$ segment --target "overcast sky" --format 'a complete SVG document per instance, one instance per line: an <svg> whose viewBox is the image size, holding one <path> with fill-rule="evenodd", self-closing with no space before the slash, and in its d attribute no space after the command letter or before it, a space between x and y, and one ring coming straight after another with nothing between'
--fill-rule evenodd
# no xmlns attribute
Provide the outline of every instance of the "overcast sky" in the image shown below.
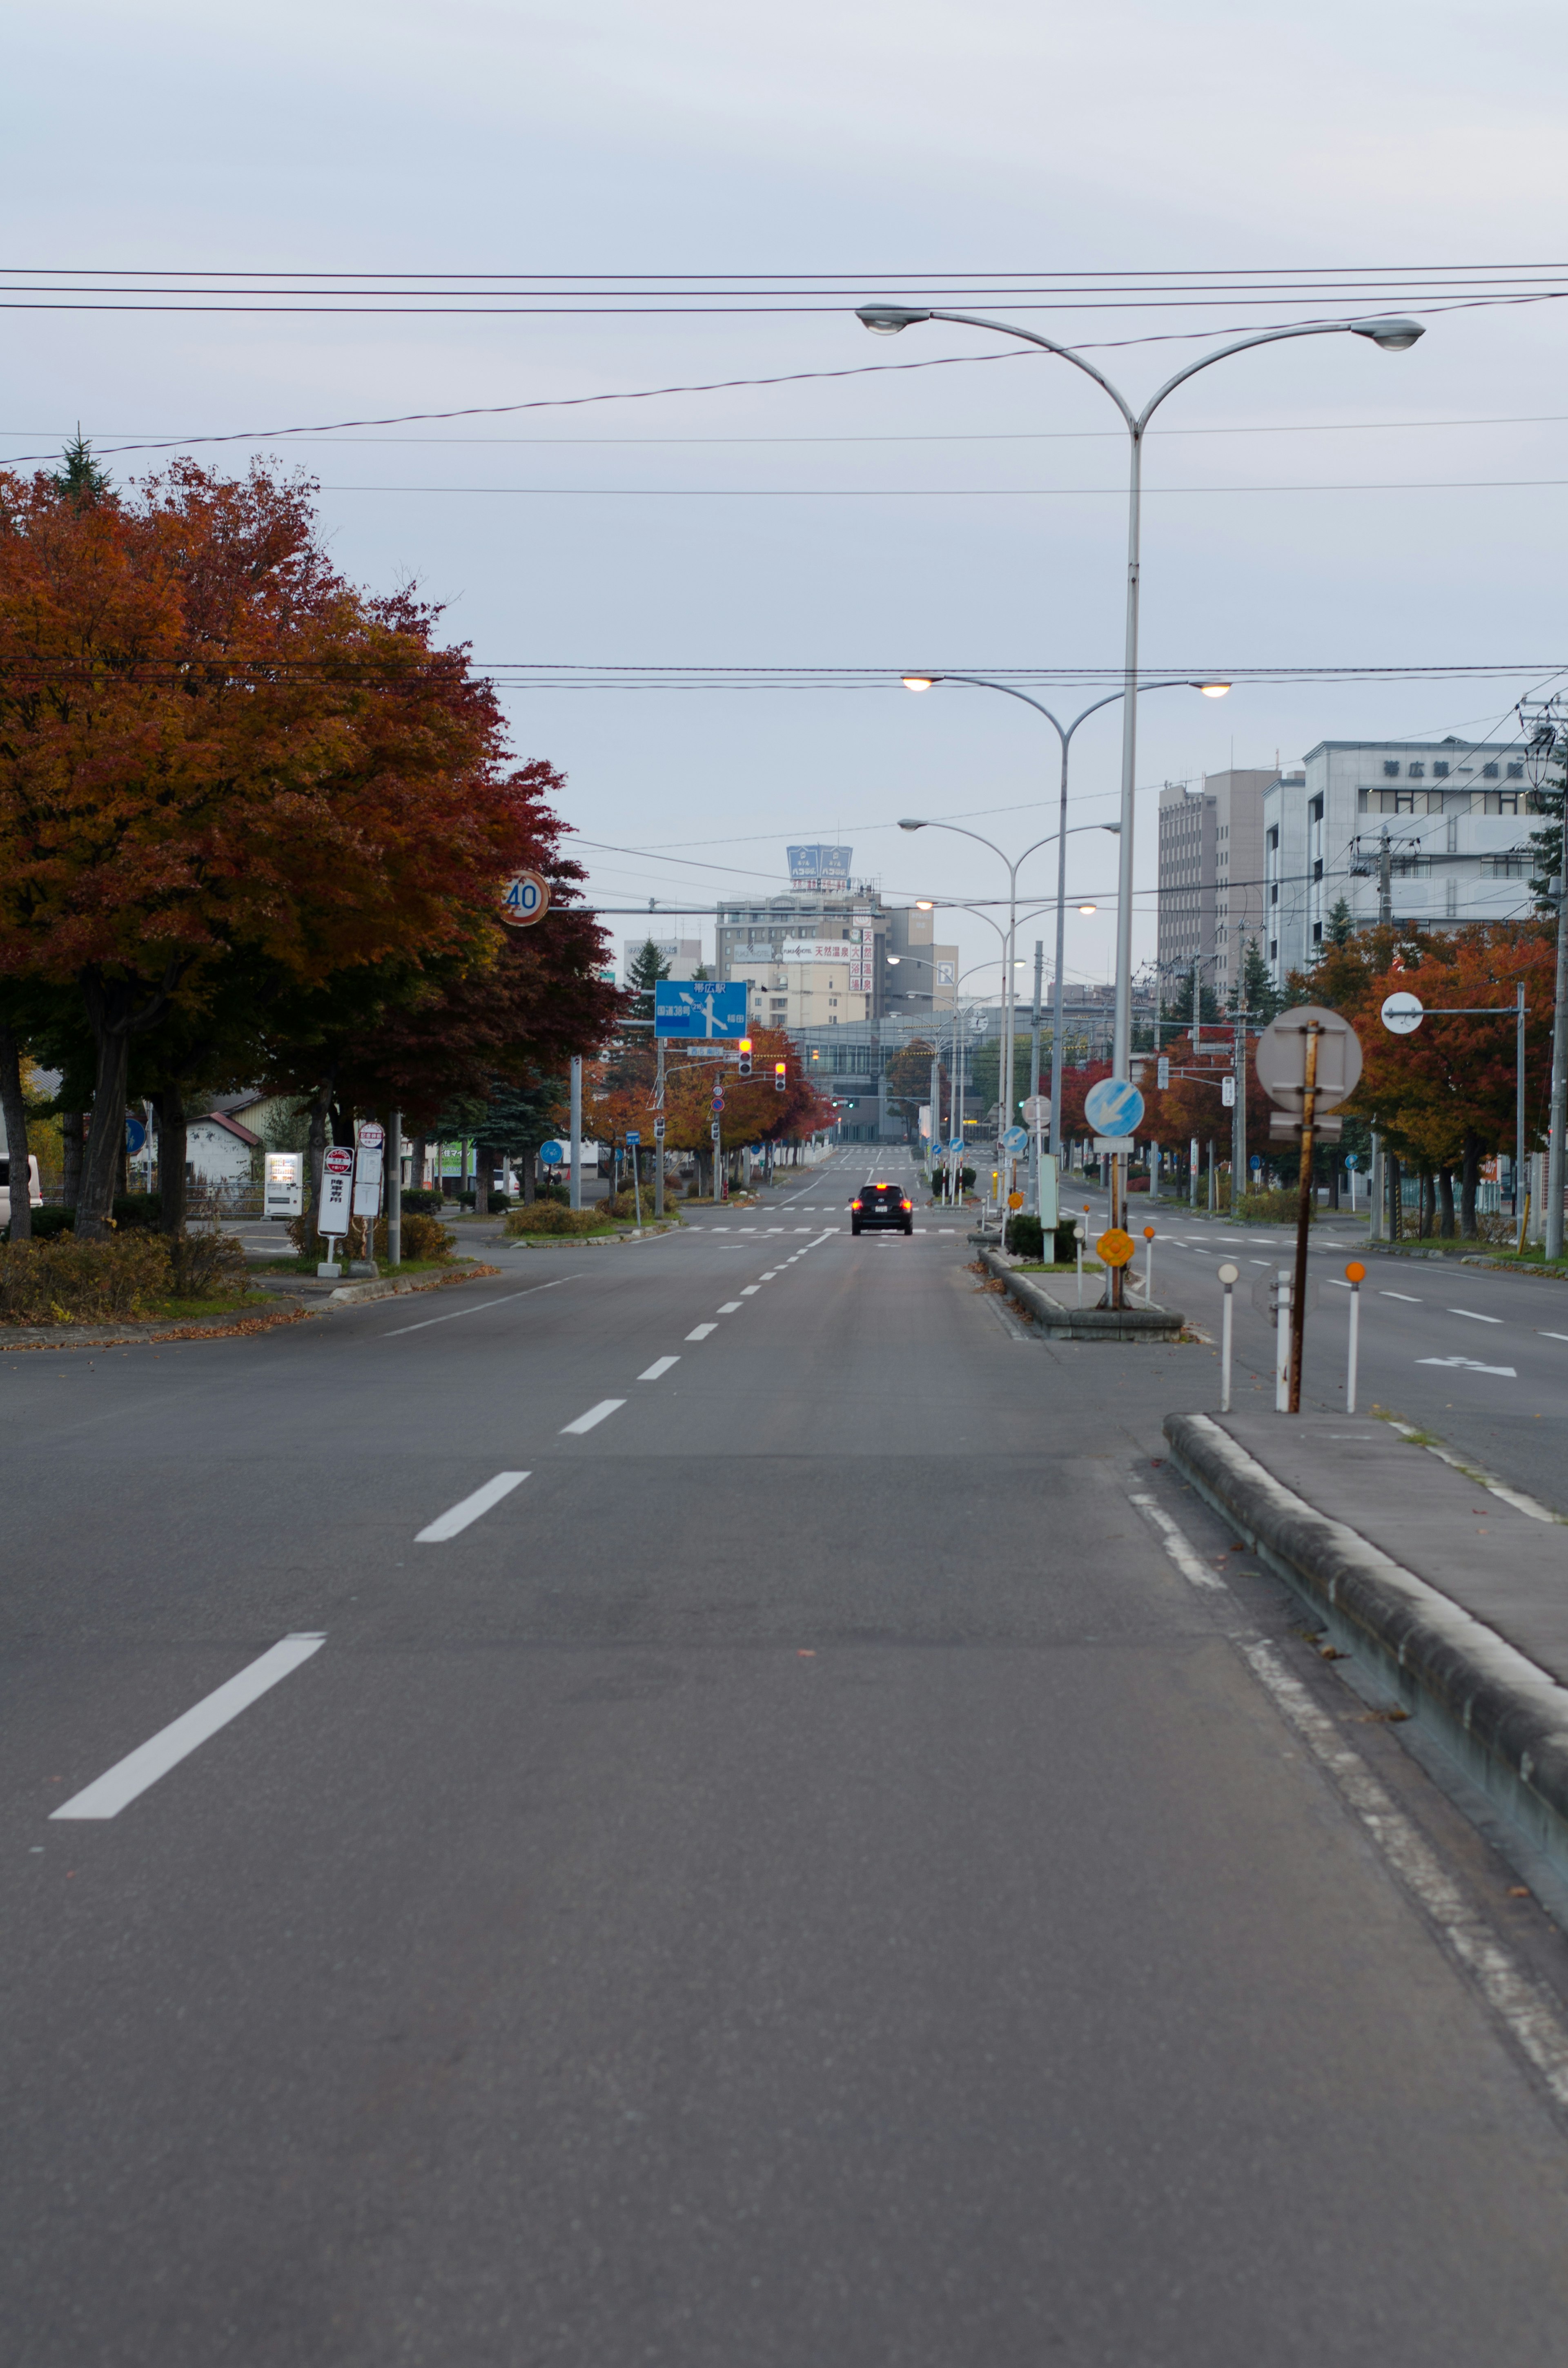
<svg viewBox="0 0 1568 2368"><path fill-rule="evenodd" d="M849 309L918 273L962 276L1376 270L1415 290L1431 266L1540 267L1564 289L1562 6L1330 0L1297 12L1195 0L1188 6L799 0L788 12L679 1L488 5L37 6L9 12L5 183L12 270L253 273L723 274L726 288L846 279L842 307L813 295L794 310L484 318L12 310L0 454L44 451L79 421L98 444L241 430L319 477L324 530L344 570L371 586L415 577L483 664L677 669L669 688L506 688L517 749L569 775L564 808L607 908L782 886L786 841L841 837L891 895L994 895L998 865L961 838L897 833L911 812L966 822L1015 854L1053 825L1057 758L1051 734L1014 700L951 689L918 700L892 686L727 689L682 683L700 667L1113 669L1121 658L1126 438L1108 400L1071 366L1044 356L299 439L282 427L1002 351L996 337L937 324L873 341ZM1305 338L1224 363L1173 398L1148 449L1144 555L1144 671L1508 666L1506 679L1255 684L1220 702L1166 690L1142 702L1140 882L1153 883L1157 785L1226 767L1290 761L1325 736L1494 734L1563 653L1567 382L1562 302L1445 311L1415 295L1429 334L1397 357L1349 337ZM1320 313L1318 302L1013 312L1094 358L1140 401L1212 333ZM1108 977L1115 842L1090 829L1073 841L1072 882L1104 908L1069 929L1070 975ZM1074 766L1074 822L1113 815L1119 748L1114 709L1084 728ZM990 932L970 918L955 925L968 962L986 958ZM1153 897L1142 895L1137 943L1153 952ZM240 467L245 444L191 449Z"/></svg>

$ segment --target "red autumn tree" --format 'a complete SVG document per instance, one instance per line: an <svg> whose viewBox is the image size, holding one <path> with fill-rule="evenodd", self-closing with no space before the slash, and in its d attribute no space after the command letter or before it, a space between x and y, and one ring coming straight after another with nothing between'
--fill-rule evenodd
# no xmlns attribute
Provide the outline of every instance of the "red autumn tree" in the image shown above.
<svg viewBox="0 0 1568 2368"><path fill-rule="evenodd" d="M92 1127L85 1157L77 1231L102 1233L114 1184L131 1043L175 1010L199 1016L236 957L258 965L279 1008L290 992L376 969L446 964L475 979L498 959L495 884L538 852L538 801L509 769L493 689L470 673L465 651L437 646L434 616L407 597L378 601L352 588L329 565L316 540L308 487L256 471L237 483L183 461L126 499L97 487L73 497L47 479L0 474L0 977L73 986L80 996L97 1053Z"/></svg>

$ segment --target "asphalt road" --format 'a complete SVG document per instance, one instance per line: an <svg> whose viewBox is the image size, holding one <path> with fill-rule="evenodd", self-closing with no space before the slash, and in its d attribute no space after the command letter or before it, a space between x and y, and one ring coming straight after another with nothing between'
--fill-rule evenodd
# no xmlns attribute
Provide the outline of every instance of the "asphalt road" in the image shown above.
<svg viewBox="0 0 1568 2368"><path fill-rule="evenodd" d="M846 1161L639 1247L507 1251L505 1275L246 1339L0 1358L7 1542L0 1828L11 1894L4 1937L4 2358L22 2368L955 2368L1555 2364L1568 2305L1568 2135L1544 2088L1282 1703L1290 1687L1417 1825L1461 1895L1551 1996L1563 1986L1556 1931L1293 1627L1279 1595L1158 1465L1163 1412L1212 1401L1207 1350L1057 1346L1023 1336L942 1227L851 1240L844 1204L864 1170Z"/></svg>
<svg viewBox="0 0 1568 2368"><path fill-rule="evenodd" d="M1568 1285L1559 1279L1366 1253L1364 1232L1343 1221L1313 1227L1308 1266L1317 1294L1308 1312L1303 1353L1303 1404L1333 1411L1345 1406L1351 1296L1344 1269L1358 1258L1368 1270L1360 1290L1358 1409L1381 1408L1437 1434L1568 1517L1568 1474L1561 1444L1568 1406ZM1235 1404L1274 1401L1275 1328L1254 1303L1257 1281L1293 1266L1294 1229L1190 1221L1179 1206L1157 1205L1132 1217L1140 1242L1144 1222L1156 1224L1155 1296L1179 1307L1218 1338L1222 1293L1213 1270L1228 1259L1242 1270L1233 1296ZM1068 1199L1087 1199L1096 1223L1103 1221L1104 1197L1091 1192Z"/></svg>

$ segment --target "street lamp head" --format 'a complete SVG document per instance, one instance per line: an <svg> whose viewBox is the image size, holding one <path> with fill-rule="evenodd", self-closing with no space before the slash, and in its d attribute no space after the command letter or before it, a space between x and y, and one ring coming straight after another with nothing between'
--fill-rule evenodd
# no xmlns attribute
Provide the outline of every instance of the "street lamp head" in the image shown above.
<svg viewBox="0 0 1568 2368"><path fill-rule="evenodd" d="M1230 682L1220 680L1197 681L1191 687L1199 689L1203 695L1211 699L1216 699L1228 695L1232 686Z"/></svg>
<svg viewBox="0 0 1568 2368"><path fill-rule="evenodd" d="M918 675L905 675L901 677L903 686L908 690L915 692L924 692L933 687L939 677Z"/></svg>
<svg viewBox="0 0 1568 2368"><path fill-rule="evenodd" d="M915 909L924 912L928 912L935 909L934 900L916 900Z"/></svg>
<svg viewBox="0 0 1568 2368"><path fill-rule="evenodd" d="M1076 909L1082 915L1087 916L1095 914L1097 910L1097 905L1093 902L1079 903Z"/></svg>
<svg viewBox="0 0 1568 2368"><path fill-rule="evenodd" d="M1120 821L1103 823L1100 827L1111 835L1119 835L1121 828Z"/></svg>
<svg viewBox="0 0 1568 2368"><path fill-rule="evenodd" d="M897 334L909 325L928 321L932 316L928 311L912 310L883 304L870 304L857 309L857 316L869 330L881 335Z"/></svg>
<svg viewBox="0 0 1568 2368"><path fill-rule="evenodd" d="M921 819L905 818L899 821L898 827L902 830L907 832L914 832L926 826L926 823Z"/></svg>
<svg viewBox="0 0 1568 2368"><path fill-rule="evenodd" d="M1425 333L1424 324L1413 319L1396 316L1352 323L1349 325L1353 333L1369 339L1386 351L1401 351L1410 348Z"/></svg>
<svg viewBox="0 0 1568 2368"><path fill-rule="evenodd" d="M887 955L886 960L888 966L898 966L902 958L895 955Z"/></svg>

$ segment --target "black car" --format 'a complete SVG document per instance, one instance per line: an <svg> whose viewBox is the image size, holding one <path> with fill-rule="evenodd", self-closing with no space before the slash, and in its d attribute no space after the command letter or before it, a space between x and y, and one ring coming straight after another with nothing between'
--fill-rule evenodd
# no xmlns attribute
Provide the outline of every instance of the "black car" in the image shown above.
<svg viewBox="0 0 1568 2368"><path fill-rule="evenodd" d="M865 1227L895 1227L909 1235L913 1234L913 1203L900 1186L887 1182L871 1182L863 1186L850 1204L852 1235L858 1235Z"/></svg>

